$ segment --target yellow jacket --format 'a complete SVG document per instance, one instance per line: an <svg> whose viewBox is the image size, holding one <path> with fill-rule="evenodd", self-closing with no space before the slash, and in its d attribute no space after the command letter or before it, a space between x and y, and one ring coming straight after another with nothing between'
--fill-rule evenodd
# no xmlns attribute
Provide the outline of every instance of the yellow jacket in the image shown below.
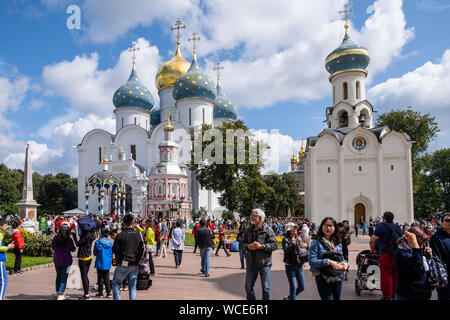
<svg viewBox="0 0 450 320"><path fill-rule="evenodd" d="M150 227L149 227L145 230L140 227L141 226L136 226L136 227L140 232L145 233L145 241L147 245L151 245L156 246L155 235L155 234L152 228Z"/></svg>

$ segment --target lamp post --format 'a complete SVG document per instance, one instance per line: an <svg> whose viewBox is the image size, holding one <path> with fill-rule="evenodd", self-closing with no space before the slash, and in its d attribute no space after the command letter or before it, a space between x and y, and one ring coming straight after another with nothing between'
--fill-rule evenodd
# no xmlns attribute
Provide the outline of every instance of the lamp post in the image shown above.
<svg viewBox="0 0 450 320"><path fill-rule="evenodd" d="M178 218L180 218L180 204L184 202L184 197L182 196L178 201L176 196L173 197L174 204L178 205L177 206L177 210Z"/></svg>

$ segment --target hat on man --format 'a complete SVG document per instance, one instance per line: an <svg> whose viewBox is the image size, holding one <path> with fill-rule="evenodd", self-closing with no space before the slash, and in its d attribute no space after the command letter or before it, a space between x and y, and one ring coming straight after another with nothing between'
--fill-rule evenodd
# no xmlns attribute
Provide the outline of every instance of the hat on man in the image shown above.
<svg viewBox="0 0 450 320"><path fill-rule="evenodd" d="M298 225L292 222L290 222L286 224L286 231L290 231L295 229L297 227L298 229Z"/></svg>

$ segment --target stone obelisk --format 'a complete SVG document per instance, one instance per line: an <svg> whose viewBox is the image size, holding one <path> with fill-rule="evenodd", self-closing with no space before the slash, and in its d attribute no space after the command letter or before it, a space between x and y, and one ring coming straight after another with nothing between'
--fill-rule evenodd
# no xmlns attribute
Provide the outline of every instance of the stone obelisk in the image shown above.
<svg viewBox="0 0 450 320"><path fill-rule="evenodd" d="M20 218L24 220L23 228L30 229L34 227L35 231L37 230L37 207L40 206L33 198L32 168L31 163L31 159L30 144L27 144L25 156L24 176L22 194L22 199L15 205L18 207L19 213Z"/></svg>

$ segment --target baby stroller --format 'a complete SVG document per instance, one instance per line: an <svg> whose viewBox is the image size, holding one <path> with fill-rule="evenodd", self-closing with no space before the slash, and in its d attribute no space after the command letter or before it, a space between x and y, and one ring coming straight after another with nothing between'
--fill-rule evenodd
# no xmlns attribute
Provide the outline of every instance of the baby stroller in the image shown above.
<svg viewBox="0 0 450 320"><path fill-rule="evenodd" d="M355 281L355 291L358 296L360 296L362 290L370 290L371 292L374 290L381 290L380 283L380 272L378 264L379 262L379 255L373 255L370 250L363 250L358 254L356 258L356 262L358 267L357 271L357 275Z"/></svg>

